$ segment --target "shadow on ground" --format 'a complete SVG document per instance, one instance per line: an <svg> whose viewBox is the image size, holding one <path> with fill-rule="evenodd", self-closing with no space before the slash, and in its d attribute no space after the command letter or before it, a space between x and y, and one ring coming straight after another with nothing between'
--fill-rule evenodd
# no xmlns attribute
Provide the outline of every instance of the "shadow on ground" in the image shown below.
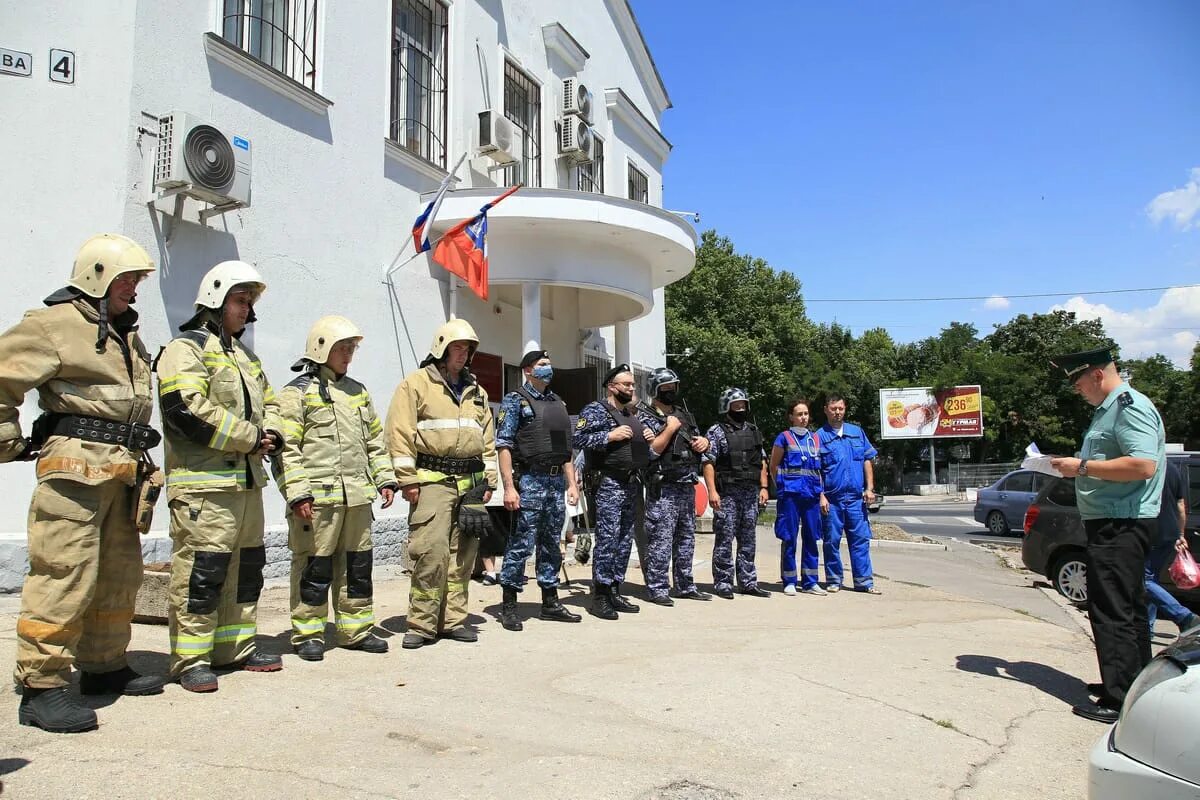
<svg viewBox="0 0 1200 800"><path fill-rule="evenodd" d="M1085 702L1088 697L1086 683L1077 677L1040 663L1025 661L1009 661L998 657L974 654L957 655L956 667L960 670L1027 684L1069 705Z"/></svg>

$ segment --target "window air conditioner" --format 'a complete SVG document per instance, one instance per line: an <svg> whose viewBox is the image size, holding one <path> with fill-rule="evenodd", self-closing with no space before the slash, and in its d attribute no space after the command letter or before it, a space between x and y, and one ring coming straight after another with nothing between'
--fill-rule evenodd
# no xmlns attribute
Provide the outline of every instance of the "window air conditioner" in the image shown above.
<svg viewBox="0 0 1200 800"><path fill-rule="evenodd" d="M587 123L592 123L593 98L591 93L585 85L576 78L572 77L563 80L563 102L561 110L563 115L575 114L581 117Z"/></svg>
<svg viewBox="0 0 1200 800"><path fill-rule="evenodd" d="M580 116L575 114L567 114L562 120L559 137L559 151L561 155L577 162L584 162L591 161L594 145L594 138L591 126Z"/></svg>
<svg viewBox="0 0 1200 800"><path fill-rule="evenodd" d="M154 187L159 190L180 189L182 193L218 207L226 206L249 207L251 198L251 155L249 139L228 132L190 114L176 111L160 118L158 144L154 167Z"/></svg>
<svg viewBox="0 0 1200 800"><path fill-rule="evenodd" d="M520 132L512 122L499 112L489 110L480 112L478 129L479 139L479 153L488 157L500 164L510 164L520 161L522 145Z"/></svg>

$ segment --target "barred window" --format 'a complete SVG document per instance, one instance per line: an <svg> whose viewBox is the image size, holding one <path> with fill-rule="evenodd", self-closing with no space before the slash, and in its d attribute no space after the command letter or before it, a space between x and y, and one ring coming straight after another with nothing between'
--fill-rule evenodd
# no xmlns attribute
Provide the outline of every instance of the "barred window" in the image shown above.
<svg viewBox="0 0 1200 800"><path fill-rule="evenodd" d="M413 153L443 168L447 165L447 84L446 57L448 32L446 7L438 0L395 0L393 6L393 23L389 138Z"/></svg>
<svg viewBox="0 0 1200 800"><path fill-rule="evenodd" d="M317 0L223 0L222 38L289 78L315 91L316 79Z"/></svg>
<svg viewBox="0 0 1200 800"><path fill-rule="evenodd" d="M645 203L649 203L648 190L648 178L646 174L641 171L631 163L628 163L628 198L640 202Z"/></svg>
<svg viewBox="0 0 1200 800"><path fill-rule="evenodd" d="M504 114L521 131L523 144L523 157L521 162L505 170L505 181L508 186L521 182L530 187L541 187L541 89L536 83L511 62L505 61L504 98Z"/></svg>
<svg viewBox="0 0 1200 800"><path fill-rule="evenodd" d="M577 189L581 191L592 192L603 194L605 190L604 185L604 143L599 137L593 137L593 157L591 162L580 164L577 168Z"/></svg>

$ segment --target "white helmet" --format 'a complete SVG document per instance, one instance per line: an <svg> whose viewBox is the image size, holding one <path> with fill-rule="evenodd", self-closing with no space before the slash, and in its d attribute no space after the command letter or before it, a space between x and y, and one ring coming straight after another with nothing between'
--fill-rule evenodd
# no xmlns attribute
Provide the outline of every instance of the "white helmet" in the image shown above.
<svg viewBox="0 0 1200 800"><path fill-rule="evenodd" d="M454 341L467 341L471 343L471 353L473 354L479 343L478 337L472 326L464 319L456 318L448 321L439 327L435 333L429 351L430 355L436 360L442 358L448 345Z"/></svg>
<svg viewBox="0 0 1200 800"><path fill-rule="evenodd" d="M130 238L117 234L99 234L86 241L78 251L68 285L93 298L106 297L111 282L119 275L130 272L150 272L155 270L154 262L143 248Z"/></svg>
<svg viewBox="0 0 1200 800"><path fill-rule="evenodd" d="M247 284L251 285L256 299L266 290L266 284L259 272L251 265L241 261L232 260L219 263L207 272L201 282L195 302L196 306L217 310L221 309L227 295L234 287Z"/></svg>
<svg viewBox="0 0 1200 800"><path fill-rule="evenodd" d="M359 329L347 318L336 315L329 315L321 318L313 325L308 334L305 354L305 358L317 364L322 364L326 363L330 351L335 344L341 341L352 339L356 342L364 338Z"/></svg>

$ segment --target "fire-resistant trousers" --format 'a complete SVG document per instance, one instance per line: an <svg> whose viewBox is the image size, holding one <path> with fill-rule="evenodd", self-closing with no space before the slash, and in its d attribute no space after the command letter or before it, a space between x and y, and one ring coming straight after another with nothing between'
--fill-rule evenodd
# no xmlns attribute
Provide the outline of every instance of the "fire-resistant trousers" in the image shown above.
<svg viewBox="0 0 1200 800"><path fill-rule="evenodd" d="M102 673L125 668L134 603L143 572L139 537L132 523L130 487L114 479L94 486L60 479L42 481L33 493L28 522L29 573L24 582L20 614L17 625L16 682L32 688L52 688L68 684L72 665L84 671Z"/></svg>
<svg viewBox="0 0 1200 800"><path fill-rule="evenodd" d="M374 621L372 572L373 558L371 526L374 516L370 503L352 506L314 506L312 520L301 519L289 510L289 545L292 552L291 571L291 597L292 643L296 646L309 639L323 639L329 612L329 600L332 593L336 627L336 646L354 645L370 635Z"/></svg>
<svg viewBox="0 0 1200 800"><path fill-rule="evenodd" d="M479 548L479 539L461 534L458 523L459 486L448 481L421 484L419 500L410 510L408 551L412 565L409 611L407 619L407 632L431 638L466 623L469 583Z"/></svg>
<svg viewBox="0 0 1200 800"><path fill-rule="evenodd" d="M169 502L173 547L168 619L171 648L171 675L176 676L199 665L226 665L248 658L255 650L257 604L262 589L265 560L262 489L193 493L179 496Z"/></svg>

